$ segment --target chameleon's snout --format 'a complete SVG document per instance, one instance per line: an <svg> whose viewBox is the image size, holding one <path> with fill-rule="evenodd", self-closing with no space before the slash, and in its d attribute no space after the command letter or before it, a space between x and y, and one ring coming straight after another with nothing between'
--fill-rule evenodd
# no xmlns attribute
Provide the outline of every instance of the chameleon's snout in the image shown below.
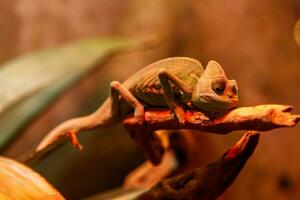
<svg viewBox="0 0 300 200"><path fill-rule="evenodd" d="M238 105L239 99L238 101L238 96L234 96L236 97L231 97L230 99L231 103L231 107L234 108Z"/></svg>
<svg viewBox="0 0 300 200"><path fill-rule="evenodd" d="M234 80L229 80L228 83L228 85L226 89L225 94L227 98L234 102L237 101L238 103L238 91L237 82Z"/></svg>
<svg viewBox="0 0 300 200"><path fill-rule="evenodd" d="M238 102L238 95L231 92L227 92L229 93L226 93L226 98L233 102Z"/></svg>
<svg viewBox="0 0 300 200"><path fill-rule="evenodd" d="M227 98L231 98L229 99L235 98L236 95L232 94L233 93L228 93L227 96Z"/></svg>

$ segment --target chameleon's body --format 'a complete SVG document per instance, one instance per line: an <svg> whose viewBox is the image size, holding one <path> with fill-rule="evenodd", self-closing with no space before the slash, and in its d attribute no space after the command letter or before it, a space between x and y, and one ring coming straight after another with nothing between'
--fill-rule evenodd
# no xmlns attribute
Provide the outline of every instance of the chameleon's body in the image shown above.
<svg viewBox="0 0 300 200"><path fill-rule="evenodd" d="M232 80L228 80L223 70L219 64L214 61L210 61L205 70L199 62L191 58L179 57L166 59L150 64L133 75L122 84L113 80L111 84L110 96L99 108L99 109L90 115L83 117L71 119L63 123L51 131L38 147L37 150L43 149L50 144L54 142L60 136L64 136L68 131L73 139L73 144L78 145L73 133L98 127L107 126L111 126L120 122L127 115L133 111L135 116L136 120L142 124L144 119L144 106L149 107L169 107L174 113L180 123L184 123L184 111L182 107L191 107L199 110L216 112L219 111L225 111L235 107L238 101L237 96L237 88L236 81Z"/></svg>
<svg viewBox="0 0 300 200"><path fill-rule="evenodd" d="M164 97L164 92L159 79L158 74L160 70L167 70L173 74L181 80L187 85L193 89L196 85L204 70L201 64L196 60L188 58L182 58L171 58L162 60L149 65L139 71L133 75L123 83L123 86L129 90L132 94L146 103L151 106L157 106L166 107L168 106ZM185 105L188 101L192 100L178 88L172 85L174 93L175 99L178 103Z"/></svg>

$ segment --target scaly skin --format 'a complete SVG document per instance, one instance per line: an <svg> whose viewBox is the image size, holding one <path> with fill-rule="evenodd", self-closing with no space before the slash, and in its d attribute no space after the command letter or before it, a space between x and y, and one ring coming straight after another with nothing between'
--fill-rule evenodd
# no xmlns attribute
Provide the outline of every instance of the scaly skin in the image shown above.
<svg viewBox="0 0 300 200"><path fill-rule="evenodd" d="M139 71L133 75L122 84L130 91L138 98L145 102L152 107L158 107L156 106L164 107L168 106L164 97L164 92L158 75L161 70L167 70L173 74L185 83L189 88L191 92L192 92L198 81L204 71L202 66L200 62L194 59L188 58L178 57L161 60L149 65ZM180 104L185 104L192 99L189 97L178 88L173 85L171 86L174 91L175 100Z"/></svg>
<svg viewBox="0 0 300 200"><path fill-rule="evenodd" d="M237 95L237 85L235 80L228 80L223 70L219 64L214 61L209 61L205 71L199 61L189 58L179 57L164 59L149 65L139 71L126 80L122 85L114 80L111 84L111 92L110 96L95 112L88 116L67 120L52 130L43 140L38 146L37 151L41 150L54 142L61 137L68 134L72 140L74 146L81 148L75 137L76 133L94 128L112 126L120 122L127 115L134 110L135 119L141 124L143 124L144 116L144 106L149 107L169 107L174 113L180 123L184 123L184 111L182 107L190 107L205 111L219 112L228 110L234 108L237 104L238 100Z"/></svg>

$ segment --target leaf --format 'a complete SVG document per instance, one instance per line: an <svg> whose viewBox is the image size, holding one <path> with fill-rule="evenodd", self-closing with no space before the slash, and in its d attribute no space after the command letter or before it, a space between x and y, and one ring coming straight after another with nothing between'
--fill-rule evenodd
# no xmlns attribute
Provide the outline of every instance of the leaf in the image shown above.
<svg viewBox="0 0 300 200"><path fill-rule="evenodd" d="M125 38L112 37L110 38L101 38L87 39L58 48L54 48L23 56L5 64L0 67L0 150L4 148L30 120L31 120L57 97L77 82L89 72L93 69L109 55L118 51L136 47L142 43L141 40L137 40Z"/></svg>
<svg viewBox="0 0 300 200"><path fill-rule="evenodd" d="M108 191L105 192L100 194L96 194L92 196L84 198L83 200L104 200L108 199L121 200L139 200L137 199L151 189L150 188L144 189L127 189L120 187L121 188L116 188L112 190Z"/></svg>
<svg viewBox="0 0 300 200"><path fill-rule="evenodd" d="M27 167L13 160L4 157L0 157L0 199L12 199L10 200L19 199L27 200L32 199L47 199L64 200L63 196L55 189L42 177L38 174Z"/></svg>

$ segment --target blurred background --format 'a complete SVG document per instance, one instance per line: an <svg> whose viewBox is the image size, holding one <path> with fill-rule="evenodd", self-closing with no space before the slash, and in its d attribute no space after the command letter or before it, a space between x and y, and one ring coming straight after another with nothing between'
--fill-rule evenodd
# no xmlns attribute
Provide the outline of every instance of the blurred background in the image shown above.
<svg viewBox="0 0 300 200"><path fill-rule="evenodd" d="M4 146L1 155L17 159L25 152L33 148L49 130L61 122L72 117L88 114L95 110L108 95L110 81L115 80L123 81L137 70L150 63L163 58L174 56L186 56L196 58L205 66L209 60L216 60L222 65L229 78L237 79L240 90L240 106L247 106L271 103L293 105L296 113L300 113L299 89L300 83L300 48L295 41L293 34L295 24L300 15L300 0L270 0L260 1L242 0L238 1L196 0L91 0L87 1L57 0L48 1L30 0L14 0L10 1L0 0L0 60L3 65L21 55L47 48L59 46L82 39L98 36L108 37L115 36L123 36L133 38L145 38L154 36L162 40L161 44L151 47L116 53L108 56L94 69L85 75L83 79L62 94L46 109L23 127L16 137ZM88 196L120 185L127 173L143 162L144 157L121 126L110 129L104 129L83 133L79 138L85 149L80 153L68 144L54 153L33 168L44 176L64 195L69 199L76 199ZM263 133L257 149L238 178L220 199L300 199L300 162L299 158L300 144L300 126L293 128L276 130ZM200 166L217 158L241 137L242 132L236 132L226 135L217 135L193 131L192 135L198 143L194 158L198 158L196 163ZM48 72L47 67L43 67L44 73Z"/></svg>

